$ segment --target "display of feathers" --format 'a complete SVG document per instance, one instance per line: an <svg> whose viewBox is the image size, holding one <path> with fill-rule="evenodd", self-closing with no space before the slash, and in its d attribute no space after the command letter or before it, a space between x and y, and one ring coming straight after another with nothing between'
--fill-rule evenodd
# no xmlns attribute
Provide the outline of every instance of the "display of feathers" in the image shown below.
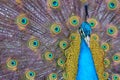
<svg viewBox="0 0 120 80"><path fill-rule="evenodd" d="M63 67L67 59L65 55L65 50L69 48L71 40L69 38L71 33L75 33L78 32L78 29L80 25L84 20L84 5L88 3L88 12L89 16L87 20L91 26L92 28L92 33L91 37L97 41L100 45L101 49L103 49L105 53L104 60L105 69L105 73L103 75L104 79L107 80L120 80L120 5L119 0L0 0L0 80L64 80L65 78L63 75L66 69Z"/></svg>

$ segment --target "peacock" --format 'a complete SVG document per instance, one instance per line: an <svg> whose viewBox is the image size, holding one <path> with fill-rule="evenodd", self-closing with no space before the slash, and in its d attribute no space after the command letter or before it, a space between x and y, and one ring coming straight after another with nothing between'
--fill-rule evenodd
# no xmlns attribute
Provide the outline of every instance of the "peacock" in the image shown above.
<svg viewBox="0 0 120 80"><path fill-rule="evenodd" d="M120 0L0 0L0 80L79 80L120 80L120 22ZM85 68L89 67L90 65L94 66L94 73L91 77L83 77L83 73L88 76L92 75L88 72L93 70L86 71ZM89 61L93 61L87 66L82 67L83 69L79 68L82 66L89 63ZM83 26L87 24L86 28L90 27L90 30L85 30ZM85 55L87 52L87 50L90 51L90 55ZM81 58L83 53L84 57L81 61ZM84 49L82 45L86 45ZM94 79L91 78L96 77Z"/></svg>

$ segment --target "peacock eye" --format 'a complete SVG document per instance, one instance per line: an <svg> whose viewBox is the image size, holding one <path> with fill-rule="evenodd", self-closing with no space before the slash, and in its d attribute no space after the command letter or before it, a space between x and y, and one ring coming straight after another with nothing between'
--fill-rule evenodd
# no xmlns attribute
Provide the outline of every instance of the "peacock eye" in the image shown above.
<svg viewBox="0 0 120 80"><path fill-rule="evenodd" d="M33 39L28 40L27 44L30 49L33 50L38 49L40 45L40 41L36 38L31 38Z"/></svg>
<svg viewBox="0 0 120 80"><path fill-rule="evenodd" d="M11 63L12 66L16 66L16 61L12 60Z"/></svg>
<svg viewBox="0 0 120 80"><path fill-rule="evenodd" d="M112 77L113 80L119 80L119 76L117 74L113 74Z"/></svg>
<svg viewBox="0 0 120 80"><path fill-rule="evenodd" d="M61 32L61 28L60 24L59 24L56 23L52 25L50 29L51 33L56 34L62 33Z"/></svg>
<svg viewBox="0 0 120 80"><path fill-rule="evenodd" d="M57 1L53 1L53 6L55 7L59 5Z"/></svg>
<svg viewBox="0 0 120 80"><path fill-rule="evenodd" d="M75 27L79 25L80 22L79 17L80 16L71 16L69 19L69 21L70 25Z"/></svg>
<svg viewBox="0 0 120 80"><path fill-rule="evenodd" d="M79 38L79 34L73 33L71 33L69 39L71 40L75 40Z"/></svg>
<svg viewBox="0 0 120 80"><path fill-rule="evenodd" d="M11 65L14 66L16 66L16 61L12 60L14 61L11 61Z"/></svg>
<svg viewBox="0 0 120 80"><path fill-rule="evenodd" d="M116 9L118 5L118 1L116 0L109 0L107 4L108 5L108 9L113 10L115 10Z"/></svg>
<svg viewBox="0 0 120 80"><path fill-rule="evenodd" d="M114 8L115 6L115 4L114 3L110 3L110 8Z"/></svg>
<svg viewBox="0 0 120 80"><path fill-rule="evenodd" d="M47 52L45 53L44 54L44 58L47 60L53 60L54 56L52 52Z"/></svg>
<svg viewBox="0 0 120 80"><path fill-rule="evenodd" d="M109 67L110 65L110 60L107 58L105 58L104 61L105 68Z"/></svg>
<svg viewBox="0 0 120 80"><path fill-rule="evenodd" d="M108 43L103 43L101 46L101 47L104 51L108 51L110 48Z"/></svg>
<svg viewBox="0 0 120 80"><path fill-rule="evenodd" d="M48 56L49 58L53 58L53 56L51 52Z"/></svg>
<svg viewBox="0 0 120 80"><path fill-rule="evenodd" d="M38 40L34 40L33 42L33 46L37 47L39 45L39 41Z"/></svg>
<svg viewBox="0 0 120 80"><path fill-rule="evenodd" d="M119 61L120 60L120 56L115 54L113 57L113 61Z"/></svg>
<svg viewBox="0 0 120 80"><path fill-rule="evenodd" d="M104 77L106 77L106 74L103 74Z"/></svg>
<svg viewBox="0 0 120 80"><path fill-rule="evenodd" d="M16 70L17 66L17 61L14 59L8 59L7 62L7 68L10 70Z"/></svg>
<svg viewBox="0 0 120 80"><path fill-rule="evenodd" d="M109 28L108 31L109 34L114 34L114 29Z"/></svg>
<svg viewBox="0 0 120 80"><path fill-rule="evenodd" d="M50 7L53 8L59 8L60 6L60 1L58 0L49 0Z"/></svg>
<svg viewBox="0 0 120 80"><path fill-rule="evenodd" d="M99 36L96 34L91 34L91 39L97 41L99 41Z"/></svg>
<svg viewBox="0 0 120 80"><path fill-rule="evenodd" d="M29 70L25 72L25 75L27 79L34 79L36 75L37 74L33 71Z"/></svg>
<svg viewBox="0 0 120 80"><path fill-rule="evenodd" d="M75 25L79 22L77 20L73 20L72 23L73 24Z"/></svg>
<svg viewBox="0 0 120 80"><path fill-rule="evenodd" d="M96 25L94 24L96 23L92 22L90 23L91 27L94 27Z"/></svg>
<svg viewBox="0 0 120 80"><path fill-rule="evenodd" d="M57 62L58 66L59 66L63 67L65 63L65 60L61 58L59 58Z"/></svg>
<svg viewBox="0 0 120 80"><path fill-rule="evenodd" d="M68 45L67 41L60 41L59 45L61 49L65 49L69 46Z"/></svg>
<svg viewBox="0 0 120 80"><path fill-rule="evenodd" d="M103 78L106 79L108 79L109 75L108 72L104 72L103 74Z"/></svg>
<svg viewBox="0 0 120 80"><path fill-rule="evenodd" d="M56 27L55 28L55 32L58 32L59 34L60 30L60 27L58 26Z"/></svg>
<svg viewBox="0 0 120 80"><path fill-rule="evenodd" d="M93 29L94 27L95 29L98 23L96 20L97 19L91 18L87 20L90 25L92 28Z"/></svg>
<svg viewBox="0 0 120 80"><path fill-rule="evenodd" d="M33 72L29 72L29 74L32 78L34 75L34 73Z"/></svg>
<svg viewBox="0 0 120 80"><path fill-rule="evenodd" d="M117 36L118 32L118 29L114 26L109 26L107 29L107 34L112 37L113 37Z"/></svg>
<svg viewBox="0 0 120 80"><path fill-rule="evenodd" d="M57 80L57 76L58 77L56 73L51 73L50 75L49 73L48 79L51 80Z"/></svg>
<svg viewBox="0 0 120 80"><path fill-rule="evenodd" d="M17 24L19 29L22 30L26 29L26 27L29 23L29 19L24 15L26 14L21 14L17 17L16 21L16 25Z"/></svg>
<svg viewBox="0 0 120 80"><path fill-rule="evenodd" d="M27 24L28 20L27 18L22 18L21 21L22 24L25 25Z"/></svg>

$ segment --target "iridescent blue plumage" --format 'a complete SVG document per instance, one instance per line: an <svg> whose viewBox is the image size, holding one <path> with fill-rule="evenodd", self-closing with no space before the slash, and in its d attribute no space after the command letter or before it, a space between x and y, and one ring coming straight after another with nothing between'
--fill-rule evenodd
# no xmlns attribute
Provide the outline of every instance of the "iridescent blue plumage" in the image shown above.
<svg viewBox="0 0 120 80"><path fill-rule="evenodd" d="M90 35L92 31L91 27L88 22L83 22L79 28L79 33L80 31L81 38L85 39L85 40L88 45L89 48L90 46L89 42L90 40Z"/></svg>
<svg viewBox="0 0 120 80"><path fill-rule="evenodd" d="M81 39L81 43L80 46L81 46L79 55L78 66L78 72L76 78L76 80L89 80L87 79L92 80L98 80L98 78L94 63L93 59L92 54L89 47L87 45L84 39Z"/></svg>
<svg viewBox="0 0 120 80"><path fill-rule="evenodd" d="M89 80L87 79L92 80L98 80L98 78L94 63L92 56L92 54L89 47L89 40L86 39L90 38L91 30L91 26L88 24L90 23L84 22L81 24L81 27L79 29L81 36L81 42L80 47L81 45L79 54L78 67L78 72L76 78L76 80Z"/></svg>
<svg viewBox="0 0 120 80"><path fill-rule="evenodd" d="M82 38L84 36L85 37L89 36L89 38L92 31L91 27L88 22L83 22L80 27L79 30L82 31L81 34ZM84 31L84 35L82 34Z"/></svg>

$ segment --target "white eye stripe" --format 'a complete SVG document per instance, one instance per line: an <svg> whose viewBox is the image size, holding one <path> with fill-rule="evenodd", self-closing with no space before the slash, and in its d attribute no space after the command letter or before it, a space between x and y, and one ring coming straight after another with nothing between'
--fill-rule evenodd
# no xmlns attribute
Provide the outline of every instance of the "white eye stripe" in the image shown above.
<svg viewBox="0 0 120 80"><path fill-rule="evenodd" d="M85 37L90 36L90 31L86 31L86 33L83 31L87 29L83 28L79 28L79 32L83 38L87 38Z"/></svg>
<svg viewBox="0 0 120 80"><path fill-rule="evenodd" d="M85 34L82 28L81 27L80 31L81 37L82 35L85 39Z"/></svg>
<svg viewBox="0 0 120 80"><path fill-rule="evenodd" d="M85 34L83 30L83 28L82 31L85 38Z"/></svg>

